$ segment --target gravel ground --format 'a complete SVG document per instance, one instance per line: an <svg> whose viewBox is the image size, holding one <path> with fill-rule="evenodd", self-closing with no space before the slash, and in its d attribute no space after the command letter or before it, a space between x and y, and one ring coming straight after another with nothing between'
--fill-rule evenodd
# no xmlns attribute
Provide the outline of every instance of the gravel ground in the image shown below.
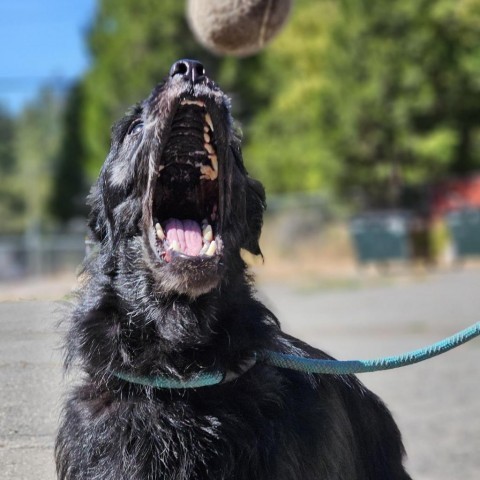
<svg viewBox="0 0 480 480"><path fill-rule="evenodd" d="M398 353L426 345L480 320L480 271L464 271L433 276L400 285L387 285L383 287L327 290L300 290L272 283L262 286L260 295L277 314L287 331L340 358L370 358ZM362 375L362 380L386 401L393 412L402 431L408 455L408 468L415 480L472 480L480 477L480 442L479 389L480 341L476 340L454 351L425 363L399 370ZM62 392L60 341L54 327L58 318L58 305L46 301L0 302L0 456L0 480L54 480L53 444Z"/></svg>

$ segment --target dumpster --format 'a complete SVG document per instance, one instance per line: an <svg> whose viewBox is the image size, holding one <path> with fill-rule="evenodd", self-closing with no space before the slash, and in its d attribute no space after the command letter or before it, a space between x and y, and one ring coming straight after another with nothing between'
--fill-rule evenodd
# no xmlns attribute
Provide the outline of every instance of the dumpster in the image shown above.
<svg viewBox="0 0 480 480"><path fill-rule="evenodd" d="M470 256L476 256L480 255L480 208L466 208L457 211L453 211L446 215L447 224L451 234L456 256L459 258Z"/></svg>
<svg viewBox="0 0 480 480"><path fill-rule="evenodd" d="M350 223L350 231L357 258L360 263L377 262L386 262L395 260L406 261L411 259L410 226L414 215L407 211L393 210L391 211L377 211L364 213L353 218Z"/></svg>

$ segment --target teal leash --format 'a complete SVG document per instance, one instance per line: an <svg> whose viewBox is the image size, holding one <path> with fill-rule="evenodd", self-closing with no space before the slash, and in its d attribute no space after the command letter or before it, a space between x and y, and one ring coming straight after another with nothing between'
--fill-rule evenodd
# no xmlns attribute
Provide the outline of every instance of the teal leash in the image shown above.
<svg viewBox="0 0 480 480"><path fill-rule="evenodd" d="M222 373L217 371L211 371L201 372L190 378L182 380L166 376L145 377L119 372L113 373L117 378L132 383L162 389L192 389L225 383L235 379L255 364L259 362L272 366L312 374L330 374L341 375L371 372L393 369L410 365L424 361L444 353L465 343L480 335L480 322L477 323L445 339L426 347L399 355L368 360L342 360L308 358L271 351L262 351L253 359L248 360L244 369L238 374L233 374L229 372Z"/></svg>
<svg viewBox="0 0 480 480"><path fill-rule="evenodd" d="M403 367L424 361L444 353L465 343L480 335L480 321L470 327L463 330L454 335L434 344L420 349L394 356L368 360L350 360L342 361L338 360L306 358L297 356L270 351L265 351L262 357L265 363L275 367L290 369L306 373L323 374L332 374L341 375L373 372Z"/></svg>

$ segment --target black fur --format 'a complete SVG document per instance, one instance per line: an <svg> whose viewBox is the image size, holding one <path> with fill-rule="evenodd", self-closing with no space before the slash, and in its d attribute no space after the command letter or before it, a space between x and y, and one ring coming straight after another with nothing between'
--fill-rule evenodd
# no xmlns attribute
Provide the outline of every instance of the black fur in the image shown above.
<svg viewBox="0 0 480 480"><path fill-rule="evenodd" d="M115 378L114 371L146 376L165 375L181 379L205 369L237 371L242 360L261 349L325 358L325 354L281 332L276 318L256 298L240 253L241 247L257 254L264 207L264 187L247 175L242 161L239 138L234 134L228 99L207 76L194 83L175 74L154 89L151 95L113 128L111 150L89 198L91 210L89 225L99 248L85 263L78 299L70 318L66 341L67 367L74 364L84 372L83 379L68 395L56 444L56 459L58 479L108 480L185 479L305 480L410 479L402 465L403 449L399 431L385 405L353 376L310 376L259 364L227 384L190 390L165 390L135 385ZM191 208L182 198L190 196L198 172L179 153L187 137L169 143L181 99L203 99L212 118L219 166L218 179L203 181L218 197L218 219L215 226L222 252L209 258L176 256L169 262L156 252L152 235L152 217L160 212L168 189L179 193L169 208ZM195 116L192 109L185 112L186 124Z"/></svg>

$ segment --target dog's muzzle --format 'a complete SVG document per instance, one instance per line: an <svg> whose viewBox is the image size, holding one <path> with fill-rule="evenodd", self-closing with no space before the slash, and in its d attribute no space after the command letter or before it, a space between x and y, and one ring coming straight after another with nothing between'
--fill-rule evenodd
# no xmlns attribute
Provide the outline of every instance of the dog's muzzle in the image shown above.
<svg viewBox="0 0 480 480"><path fill-rule="evenodd" d="M151 196L151 226L150 243L156 255L162 262L171 263L175 261L199 259L207 260L220 255L223 247L221 237L219 208L220 198L219 187L220 173L215 126L210 110L216 107L209 96L208 83L204 67L198 62L190 60L180 60L173 65L170 71L171 82L187 86L176 101L165 136L162 140L163 148L157 162ZM199 95L195 87L201 86L203 94Z"/></svg>

